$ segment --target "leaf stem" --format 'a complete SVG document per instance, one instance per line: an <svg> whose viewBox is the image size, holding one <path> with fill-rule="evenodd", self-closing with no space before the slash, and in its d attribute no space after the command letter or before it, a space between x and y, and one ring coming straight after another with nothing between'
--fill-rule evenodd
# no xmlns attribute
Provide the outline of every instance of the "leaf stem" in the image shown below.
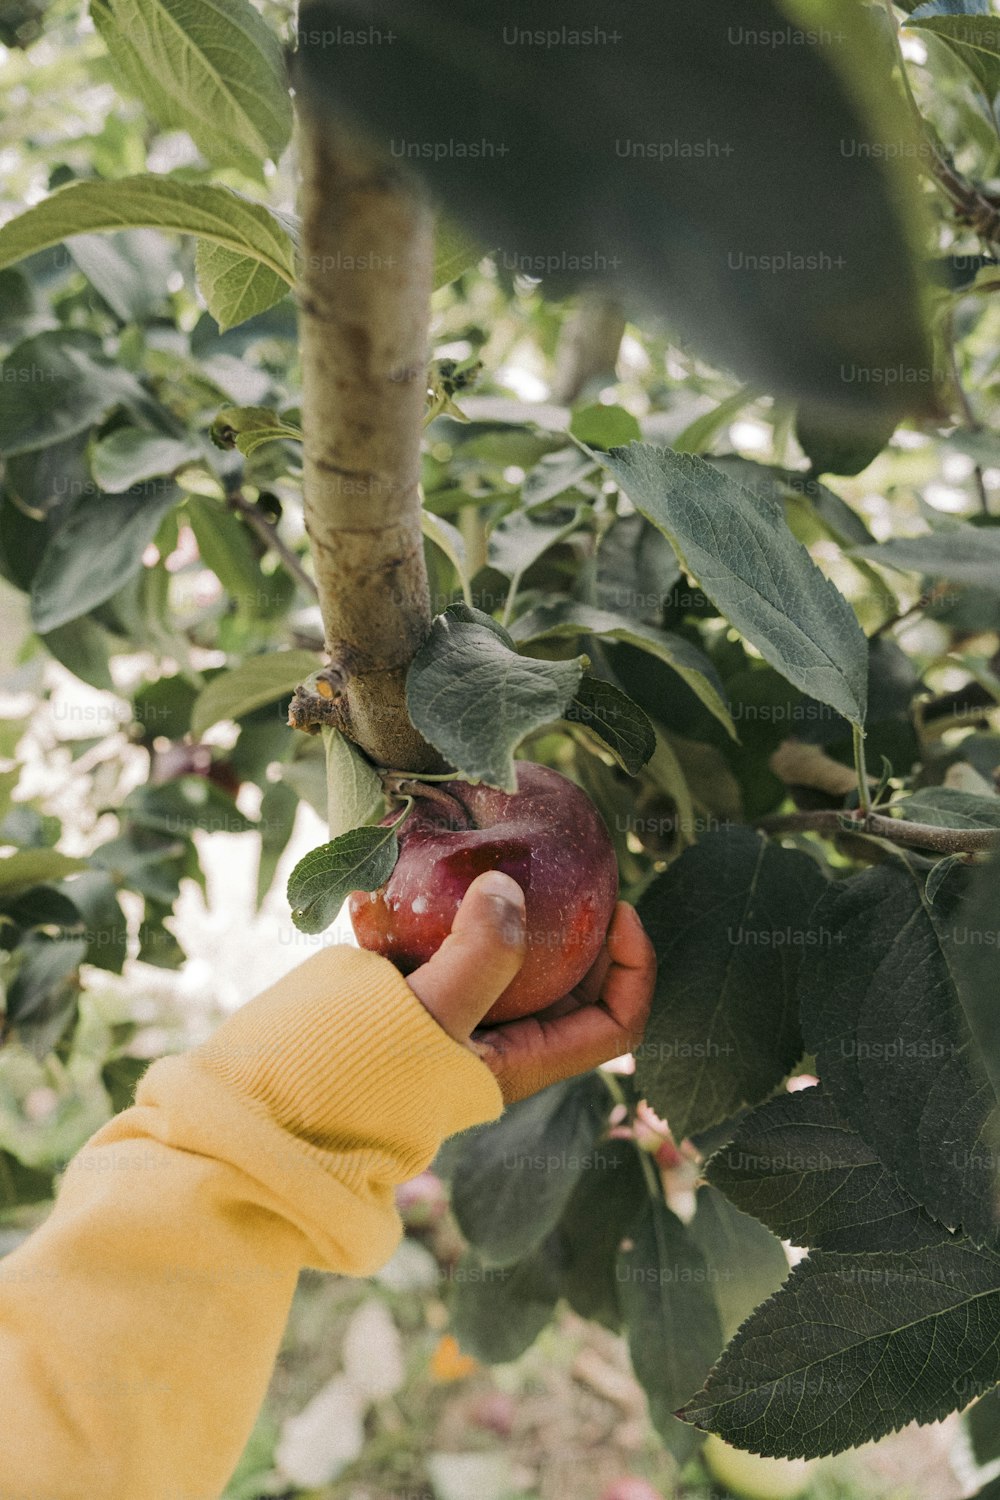
<svg viewBox="0 0 1000 1500"><path fill-rule="evenodd" d="M665 1195L661 1178L650 1155L637 1144L633 1143L638 1154L643 1174L650 1197L656 1201L665 1202ZM615 1103L629 1110L630 1105L616 1076L600 1068L597 1075L602 1079Z"/></svg>
<svg viewBox="0 0 1000 1500"><path fill-rule="evenodd" d="M854 756L858 787L859 807L866 818L871 817L872 809L871 791L868 778L864 748L865 732L859 725L852 725L853 734Z"/></svg>
<svg viewBox="0 0 1000 1500"><path fill-rule="evenodd" d="M227 505L241 515L269 549L273 550L281 560L287 570L311 597L318 598L318 590L315 580L306 572L297 556L281 537L276 527L255 504L248 501L238 490L227 495Z"/></svg>

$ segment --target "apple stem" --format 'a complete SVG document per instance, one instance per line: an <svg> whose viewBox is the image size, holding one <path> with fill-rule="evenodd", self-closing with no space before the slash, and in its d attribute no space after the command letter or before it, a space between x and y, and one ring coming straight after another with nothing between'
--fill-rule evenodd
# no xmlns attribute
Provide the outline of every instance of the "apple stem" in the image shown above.
<svg viewBox="0 0 1000 1500"><path fill-rule="evenodd" d="M387 796L394 798L405 797L416 800L425 799L435 804L444 812L450 825L459 828L470 828L474 826L471 816L459 799L438 786L430 785L423 781L392 774L384 778L384 786Z"/></svg>

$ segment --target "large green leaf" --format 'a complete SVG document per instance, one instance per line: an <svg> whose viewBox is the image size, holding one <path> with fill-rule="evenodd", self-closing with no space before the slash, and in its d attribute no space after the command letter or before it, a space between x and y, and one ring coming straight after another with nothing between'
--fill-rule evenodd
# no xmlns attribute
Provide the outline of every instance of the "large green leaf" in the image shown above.
<svg viewBox="0 0 1000 1500"><path fill-rule="evenodd" d="M647 1394L652 1422L670 1449L680 1456L691 1447L674 1415L681 1403L688 1399L714 1363L725 1340L706 1262L693 1236L660 1198L650 1199L619 1255L616 1271L619 1293L633 1367Z"/></svg>
<svg viewBox="0 0 1000 1500"><path fill-rule="evenodd" d="M87 429L119 405L141 403L146 397L135 376L102 361L98 341L62 331L42 333L19 344L0 365L0 451L7 457L46 448Z"/></svg>
<svg viewBox="0 0 1000 1500"><path fill-rule="evenodd" d="M461 1154L452 1179L452 1207L462 1232L486 1263L506 1267L525 1258L551 1233L585 1174L594 1167L598 1154L595 1143L610 1108L608 1093L595 1074L586 1078L555 1084L535 1096L509 1107L498 1122L480 1128L463 1139Z"/></svg>
<svg viewBox="0 0 1000 1500"><path fill-rule="evenodd" d="M768 1097L803 1052L798 1022L797 979L803 952L819 939L810 914L824 888L823 876L808 855L770 844L749 828L735 828L710 834L690 848L647 888L637 907L657 952L659 967L652 1017L636 1054L636 1083L679 1138L733 1115L742 1106Z"/></svg>
<svg viewBox="0 0 1000 1500"><path fill-rule="evenodd" d="M895 805L902 818L908 821L947 828L977 830L1000 829L1000 796L964 792L954 788L942 786L922 789Z"/></svg>
<svg viewBox="0 0 1000 1500"><path fill-rule="evenodd" d="M853 1256L820 1251L803 1260L777 1295L755 1312L727 1348L702 1391L684 1408L684 1418L738 1446L776 1457L815 1457L877 1439L913 1421L937 1421L1000 1381L1000 1257L959 1240L907 1253Z"/></svg>
<svg viewBox="0 0 1000 1500"><path fill-rule="evenodd" d="M854 548L851 554L901 571L919 573L979 587L995 593L1000 592L1000 528L961 526L913 538L894 538L881 544Z"/></svg>
<svg viewBox="0 0 1000 1500"><path fill-rule="evenodd" d="M223 720L238 719L258 708L291 694L296 686L317 669L316 653L304 651L277 651L246 659L240 666L225 671L212 678L197 698L191 716L191 732L198 739L213 725Z"/></svg>
<svg viewBox="0 0 1000 1500"><path fill-rule="evenodd" d="M614 613L569 600L537 606L514 622L511 632L520 644L552 636L561 637L589 634L631 645L655 655L679 675L733 738L737 738L722 684L715 669L707 656L683 637Z"/></svg>
<svg viewBox="0 0 1000 1500"><path fill-rule="evenodd" d="M413 725L447 758L464 780L483 781L510 791L517 790L513 751L530 731L563 718L579 686L586 659L550 662L519 655L499 633L494 621L459 607L451 607L437 619L410 667L407 682L407 706Z"/></svg>
<svg viewBox="0 0 1000 1500"><path fill-rule="evenodd" d="M813 916L826 941L807 955L801 978L803 1036L838 1113L853 1126L913 1198L949 1227L962 1227L973 1239L988 1240L996 1234L994 1199L997 1136L996 1097L969 1029L958 962L971 925L965 910L968 888L964 870L953 870L928 905L920 872L895 861L833 884L824 894Z"/></svg>
<svg viewBox="0 0 1000 1500"><path fill-rule="evenodd" d="M36 631L49 632L83 615L113 596L142 569L144 549L153 541L164 515L180 501L180 492L171 480L154 480L113 495L84 495L75 499L45 549L31 586L31 613Z"/></svg>
<svg viewBox="0 0 1000 1500"><path fill-rule="evenodd" d="M621 1320L616 1273L617 1254L647 1202L648 1193L638 1149L632 1142L609 1140L599 1142L593 1154L593 1165L583 1173L551 1238L558 1261L560 1293L579 1315L617 1330Z"/></svg>
<svg viewBox="0 0 1000 1500"><path fill-rule="evenodd" d="M263 159L278 160L291 135L292 112L279 39L248 0L98 0L92 7L94 19L119 69L120 82L139 96L163 129L186 129L210 164L243 167L258 176Z"/></svg>
<svg viewBox="0 0 1000 1500"><path fill-rule="evenodd" d="M210 256L199 263L200 279L210 311L223 328L231 326L238 316L261 312L278 300L278 285L284 290L295 285L294 246L285 226L265 207L223 186L187 182L164 175L142 174L111 181L81 181L67 185L0 228L0 267L11 265L29 255L83 233L112 231L132 227L150 227L194 236L229 256L220 260Z"/></svg>
<svg viewBox="0 0 1000 1500"><path fill-rule="evenodd" d="M638 510L667 535L683 565L736 628L787 679L815 699L833 706L855 725L864 723L867 698L867 643L851 607L833 583L823 575L789 529L778 504L739 485L696 456L635 443L601 458Z"/></svg>
<svg viewBox="0 0 1000 1500"><path fill-rule="evenodd" d="M496 252L503 269L548 277L557 290L596 279L667 310L679 329L716 362L739 371L761 386L844 407L931 405L933 387L911 231L917 196L913 158L902 148L893 162L872 144L912 141L912 129L897 92L887 84L879 16L853 6L847 26L841 0L812 0L807 24L820 40L775 48L759 41L795 30L798 13L775 0L745 0L737 14L715 5L665 6L657 0L638 0L623 14L580 29L588 44L538 45L539 25L562 36L566 15L525 0L486 0L458 11L423 0L379 0L365 10L366 21L396 35L392 46L323 47L321 36L358 18L345 0L309 0L301 9L295 85L314 109L353 115L393 162L422 169L446 206Z"/></svg>
<svg viewBox="0 0 1000 1500"><path fill-rule="evenodd" d="M875 1152L852 1127L841 1121L823 1088L812 1087L772 1099L741 1119L732 1140L709 1161L705 1176L747 1214L752 1214L782 1238L802 1247L842 1252L907 1251L941 1243L948 1235L895 1180Z"/></svg>

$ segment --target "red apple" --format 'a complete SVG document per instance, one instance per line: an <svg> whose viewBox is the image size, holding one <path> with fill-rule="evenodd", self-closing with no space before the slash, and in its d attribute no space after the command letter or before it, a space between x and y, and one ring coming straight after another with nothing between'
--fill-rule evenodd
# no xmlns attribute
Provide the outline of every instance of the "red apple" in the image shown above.
<svg viewBox="0 0 1000 1500"><path fill-rule="evenodd" d="M618 895L614 847L598 812L582 789L551 769L524 761L517 763L518 791L513 794L487 786L457 781L426 787L399 832L400 858L387 884L374 892L353 892L348 903L354 931L361 947L384 954L405 974L427 961L447 936L461 901L474 877L496 868L512 876L526 893L527 956L521 970L483 1020L493 1024L541 1011L571 991L598 958Z"/></svg>

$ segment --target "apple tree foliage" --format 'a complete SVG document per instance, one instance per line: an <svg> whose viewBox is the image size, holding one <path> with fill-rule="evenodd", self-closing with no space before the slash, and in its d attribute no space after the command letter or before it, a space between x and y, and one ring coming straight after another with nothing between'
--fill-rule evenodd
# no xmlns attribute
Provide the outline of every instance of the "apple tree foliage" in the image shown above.
<svg viewBox="0 0 1000 1500"><path fill-rule="evenodd" d="M563 1303L625 1335L663 1442L683 1458L706 1429L758 1454L822 1455L967 1407L976 1458L1000 1456L1000 1241L997 1223L1000 893L1000 408L996 388L1000 221L1000 21L987 0L872 6L860 0L741 0L739 7L635 2L615 20L504 0L267 3L154 0L26 0L0 20L9 98L0 243L0 561L6 617L3 689L17 709L0 738L4 1087L40 1068L97 1067L107 1110L123 1106L140 1070L129 1025L97 1027L87 996L101 970L184 961L170 918L184 881L202 881L199 842L216 831L247 833L266 896L303 798L329 819L331 838L293 873L289 921L322 932L349 890L385 880L397 849L379 771L336 730L304 735L286 726L292 695L330 696L302 510L290 56L297 90L423 175L440 208L422 492L435 621L407 676L411 721L460 776L512 788L519 755L553 765L582 784L602 810L661 965L653 1016L632 1072L602 1073L551 1088L443 1153L472 1274L456 1279L451 1318L464 1348L488 1362L522 1353ZM0 1202L10 1215L49 1197L59 1164L97 1121L69 1116L43 1149L9 1106L0 1139ZM629 319L620 351L554 388L595 297ZM43 713L68 673L100 695L82 736ZM55 766L83 809L68 839L33 773ZM806 1253L791 1270L781 1240Z"/></svg>

